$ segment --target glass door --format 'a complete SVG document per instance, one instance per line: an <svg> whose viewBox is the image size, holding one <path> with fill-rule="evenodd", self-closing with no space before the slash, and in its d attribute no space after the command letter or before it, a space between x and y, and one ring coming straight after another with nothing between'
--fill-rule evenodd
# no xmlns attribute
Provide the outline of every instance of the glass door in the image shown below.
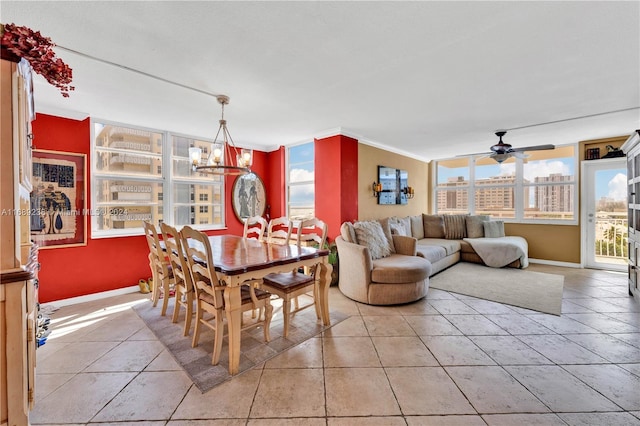
<svg viewBox="0 0 640 426"><path fill-rule="evenodd" d="M627 163L625 158L615 158L583 162L582 175L582 223L583 243L582 250L585 267L592 268L623 271L627 269L628 243Z"/></svg>

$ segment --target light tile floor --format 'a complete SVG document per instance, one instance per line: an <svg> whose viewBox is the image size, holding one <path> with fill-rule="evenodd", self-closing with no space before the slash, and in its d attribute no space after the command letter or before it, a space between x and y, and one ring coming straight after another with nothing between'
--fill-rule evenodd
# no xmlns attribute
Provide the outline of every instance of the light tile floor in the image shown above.
<svg viewBox="0 0 640 426"><path fill-rule="evenodd" d="M565 275L563 315L559 317L432 289L425 300L404 306L380 307L363 305L345 298L336 287L330 290L330 307L352 316L323 333L202 395L130 306L146 298L138 293L60 308L52 317L53 332L45 346L37 350L36 406L31 415L32 424L67 424L206 425L522 425L640 425L640 302L627 295L626 275L612 272L533 265L529 269Z"/></svg>

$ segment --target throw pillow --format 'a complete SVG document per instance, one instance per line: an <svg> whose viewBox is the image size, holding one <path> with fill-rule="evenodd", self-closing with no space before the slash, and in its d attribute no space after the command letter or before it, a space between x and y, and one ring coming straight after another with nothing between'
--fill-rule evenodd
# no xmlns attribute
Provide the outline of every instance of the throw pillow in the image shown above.
<svg viewBox="0 0 640 426"><path fill-rule="evenodd" d="M406 228L405 227L402 223L390 223L391 234L395 235L406 236L410 236L407 232Z"/></svg>
<svg viewBox="0 0 640 426"><path fill-rule="evenodd" d="M486 238L497 238L505 236L504 225L504 221L488 221L483 223L484 229L484 234Z"/></svg>
<svg viewBox="0 0 640 426"><path fill-rule="evenodd" d="M367 247L373 260L389 256L391 253L387 238L380 223L376 221L364 221L362 222L356 222L353 226L357 237L358 243L363 246Z"/></svg>
<svg viewBox="0 0 640 426"><path fill-rule="evenodd" d="M390 225L397 222L395 217L388 217L390 218L379 219L378 222L381 226L384 234L387 239L387 243L390 249L391 253L395 253L396 251L393 242Z"/></svg>
<svg viewBox="0 0 640 426"><path fill-rule="evenodd" d="M468 238L480 238L484 237L484 231L483 222L491 220L489 215L475 215L471 216L466 216L466 230Z"/></svg>
<svg viewBox="0 0 640 426"><path fill-rule="evenodd" d="M411 235L415 238L419 240L425 238L424 227L423 219L421 213L420 215L412 216L410 217L411 227Z"/></svg>
<svg viewBox="0 0 640 426"><path fill-rule="evenodd" d="M423 214L423 220L424 238L445 238L445 229L444 220L443 216L437 215L429 215Z"/></svg>
<svg viewBox="0 0 640 426"><path fill-rule="evenodd" d="M404 228L406 232L405 231L405 236L412 236L412 230L410 217L406 216L408 217L402 218L397 218L398 223L400 223Z"/></svg>
<svg viewBox="0 0 640 426"><path fill-rule="evenodd" d="M445 239L462 239L466 237L466 220L467 214L461 214L459 215L444 215L445 229Z"/></svg>
<svg viewBox="0 0 640 426"><path fill-rule="evenodd" d="M353 225L349 222L345 222L341 225L340 232L342 237L345 241L357 244L358 243L357 239Z"/></svg>

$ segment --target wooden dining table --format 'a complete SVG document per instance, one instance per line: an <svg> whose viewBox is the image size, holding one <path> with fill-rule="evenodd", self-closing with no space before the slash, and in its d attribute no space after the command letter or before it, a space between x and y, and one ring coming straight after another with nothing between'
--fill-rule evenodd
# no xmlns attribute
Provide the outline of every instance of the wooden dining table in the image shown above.
<svg viewBox="0 0 640 426"><path fill-rule="evenodd" d="M215 235L209 237L215 269L219 279L224 280L226 285L223 295L227 320L229 347L229 371L232 375L238 373L240 358L241 326L242 317L241 302L241 284L246 281L260 279L270 273L289 272L298 268L317 266L315 277L318 288L317 292L319 309L322 322L326 326L330 325L328 298L332 268L328 261L329 250L295 245L282 245L269 243L234 235Z"/></svg>

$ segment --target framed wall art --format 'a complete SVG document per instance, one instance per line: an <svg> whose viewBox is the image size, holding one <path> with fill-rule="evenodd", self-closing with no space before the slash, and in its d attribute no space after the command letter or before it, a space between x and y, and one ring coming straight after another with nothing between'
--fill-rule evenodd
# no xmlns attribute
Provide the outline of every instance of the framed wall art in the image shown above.
<svg viewBox="0 0 640 426"><path fill-rule="evenodd" d="M42 150L33 150L32 190L31 197L30 226L32 240L41 248L54 248L86 245L87 241L86 178L86 154L81 154Z"/></svg>
<svg viewBox="0 0 640 426"><path fill-rule="evenodd" d="M238 176L234 182L232 192L232 203L234 212L237 218L242 222L248 217L257 216L263 216L266 208L266 193L264 183L257 174L251 172L245 175Z"/></svg>

